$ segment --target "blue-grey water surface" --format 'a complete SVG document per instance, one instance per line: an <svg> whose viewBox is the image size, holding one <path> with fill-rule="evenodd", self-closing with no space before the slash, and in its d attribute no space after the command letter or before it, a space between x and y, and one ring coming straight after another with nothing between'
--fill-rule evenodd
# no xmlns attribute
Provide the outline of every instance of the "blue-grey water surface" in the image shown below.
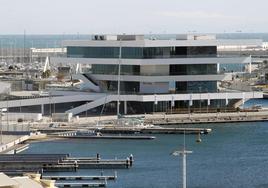
<svg viewBox="0 0 268 188"><path fill-rule="evenodd" d="M37 35L27 34L26 32L26 35L20 34L22 35L0 35L0 47L13 49L11 48L47 48L62 47L62 41L67 40L87 40L92 38L90 34L65 34L65 33L61 35ZM268 33L218 33L216 35L218 39L261 39L266 42L268 41ZM168 39L175 38L176 34L151 34L149 35L145 35L146 38L152 38L150 37L161 39Z"/></svg>
<svg viewBox="0 0 268 188"><path fill-rule="evenodd" d="M212 134L202 136L202 143L199 144L195 142L196 136L192 135L186 135L186 140L187 148L195 153L188 156L187 160L188 166L188 188L240 188L253 188L251 187L261 188L268 187L268 141L267 137L268 133L268 123L263 122L257 123L215 124L202 125L202 127L213 128ZM181 148L183 143L183 135L156 135L158 139L145 141L129 140L63 140L35 143L31 144L27 153L69 153L74 156L93 156L97 153L101 154L103 158L124 158L132 153L134 155L135 161L133 168L129 169L117 170L119 179L115 182L108 182L108 187L113 188L165 188L180 187L181 165L179 158L169 155L175 148ZM100 170L79 170L77 174L100 174ZM105 170L103 174L113 174L112 170Z"/></svg>

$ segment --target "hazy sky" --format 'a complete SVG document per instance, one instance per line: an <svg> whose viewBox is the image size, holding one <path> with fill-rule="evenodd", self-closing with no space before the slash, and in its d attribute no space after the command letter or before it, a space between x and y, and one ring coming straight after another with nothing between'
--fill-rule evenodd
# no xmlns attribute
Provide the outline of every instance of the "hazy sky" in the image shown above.
<svg viewBox="0 0 268 188"><path fill-rule="evenodd" d="M203 32L235 32L240 30L244 32L268 32L268 0L171 0L0 0L0 34L22 34L25 29L27 34L74 34L78 33L82 34L105 33L168 33Z"/></svg>

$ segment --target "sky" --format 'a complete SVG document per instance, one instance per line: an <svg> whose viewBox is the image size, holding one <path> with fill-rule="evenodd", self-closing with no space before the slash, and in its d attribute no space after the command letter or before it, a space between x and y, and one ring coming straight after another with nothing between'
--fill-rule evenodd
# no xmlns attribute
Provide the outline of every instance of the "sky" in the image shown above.
<svg viewBox="0 0 268 188"><path fill-rule="evenodd" d="M118 34L126 33L129 34L148 34L153 33L157 34L176 33L190 33L194 32L201 33L224 33L222 32L232 33L241 31L246 33L251 32L268 32L268 18L267 14L268 0L171 0L0 0L0 34L23 34L24 30L28 34Z"/></svg>

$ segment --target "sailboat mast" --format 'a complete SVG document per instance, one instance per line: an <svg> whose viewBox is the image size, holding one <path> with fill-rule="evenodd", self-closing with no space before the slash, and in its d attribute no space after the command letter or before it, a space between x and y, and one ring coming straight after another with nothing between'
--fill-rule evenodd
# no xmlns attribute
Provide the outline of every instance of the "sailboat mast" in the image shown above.
<svg viewBox="0 0 268 188"><path fill-rule="evenodd" d="M117 119L119 119L120 111L120 81L121 69L121 65L122 51L121 38L120 41L119 52L118 67L118 87L117 96L118 94L117 103Z"/></svg>

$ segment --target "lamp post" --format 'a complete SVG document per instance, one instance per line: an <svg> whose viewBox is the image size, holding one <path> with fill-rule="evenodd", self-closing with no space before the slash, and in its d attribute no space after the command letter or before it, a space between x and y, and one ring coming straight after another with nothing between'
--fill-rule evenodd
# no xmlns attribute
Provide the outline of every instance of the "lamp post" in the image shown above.
<svg viewBox="0 0 268 188"><path fill-rule="evenodd" d="M186 160L187 154L190 154L194 152L190 151L187 151L185 147L185 129L184 132L184 145L182 150L175 151L171 154L174 156L182 156L182 188L186 188L187 182L186 166Z"/></svg>
<svg viewBox="0 0 268 188"><path fill-rule="evenodd" d="M1 52L1 60L3 63L3 43L1 38L0 42Z"/></svg>
<svg viewBox="0 0 268 188"><path fill-rule="evenodd" d="M199 90L199 98L200 96L199 105L199 113L201 113L201 91L202 87L200 85Z"/></svg>
<svg viewBox="0 0 268 188"><path fill-rule="evenodd" d="M49 113L50 117L50 122L52 122L52 109L51 102L52 96L51 95L51 91L49 91L49 111L50 115Z"/></svg>
<svg viewBox="0 0 268 188"><path fill-rule="evenodd" d="M7 109L6 108L2 108L1 110L0 108L0 127L1 125L0 132L0 141L2 146L3 142L3 133L2 135L3 131L2 117L4 114L2 113L7 111Z"/></svg>
<svg viewBox="0 0 268 188"><path fill-rule="evenodd" d="M0 117L0 121L1 131L1 135L0 142L1 140L1 145L3 145L3 137L2 133L3 129L2 120L2 110L1 108Z"/></svg>
<svg viewBox="0 0 268 188"><path fill-rule="evenodd" d="M7 113L6 120L7 126L7 130L9 130L9 102L10 88L8 87L5 88L6 100L6 108L4 109Z"/></svg>
<svg viewBox="0 0 268 188"><path fill-rule="evenodd" d="M88 101L86 104L86 119L88 116Z"/></svg>
<svg viewBox="0 0 268 188"><path fill-rule="evenodd" d="M208 113L209 109L208 111L210 104L210 97L208 91L208 89L206 89L207 91L207 100L208 98L207 105L207 115Z"/></svg>
<svg viewBox="0 0 268 188"><path fill-rule="evenodd" d="M185 147L183 150L179 151L174 151L172 154L172 155L177 156L182 156L182 188L186 188L187 182L186 166L186 158L187 154L191 154L192 152L193 151L189 151L185 150Z"/></svg>

